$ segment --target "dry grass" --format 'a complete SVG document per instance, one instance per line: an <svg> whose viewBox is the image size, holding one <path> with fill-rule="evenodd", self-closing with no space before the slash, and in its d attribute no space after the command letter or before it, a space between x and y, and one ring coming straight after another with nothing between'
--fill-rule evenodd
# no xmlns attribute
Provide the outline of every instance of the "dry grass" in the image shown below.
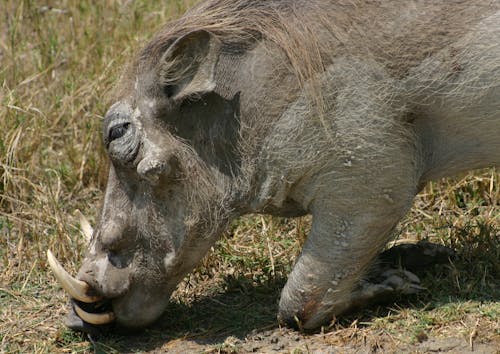
<svg viewBox="0 0 500 354"><path fill-rule="evenodd" d="M105 99L125 62L161 24L183 12L190 1L78 1L74 0L46 2L3 0L1 4L0 39L0 254L0 352L90 352L94 346L84 337L66 330L61 323L66 299L47 270L45 252L48 247L54 249L70 270L76 270L84 248L73 212L77 208L93 219L102 196L107 162L100 141L100 120L106 108ZM429 291L393 308L371 309L356 317L347 318L328 329L330 341L366 337L372 340L384 332L402 343L413 343L423 336L469 335L477 327L479 341L500 341L499 315L500 279L499 231L500 175L494 170L486 170L454 179L431 183L417 199L414 208L397 231L400 238L429 239L455 247L460 255L448 266L432 270L422 279ZM162 324L150 329L132 344L121 337L109 337L98 344L101 351L136 350L144 351L163 346L171 339L194 338L216 345L207 347L223 350L228 336L246 336L254 329L273 328L279 291L309 227L308 218L290 220L256 216L236 220L209 257L179 288ZM177 320L173 324L168 317L173 315Z"/></svg>

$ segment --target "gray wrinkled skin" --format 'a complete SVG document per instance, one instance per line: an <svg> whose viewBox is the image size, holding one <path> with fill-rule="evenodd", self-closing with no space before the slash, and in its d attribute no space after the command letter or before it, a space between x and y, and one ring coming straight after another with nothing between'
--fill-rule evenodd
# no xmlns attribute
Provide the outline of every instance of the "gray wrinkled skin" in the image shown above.
<svg viewBox="0 0 500 354"><path fill-rule="evenodd" d="M284 324L299 321L303 328L315 328L347 310L360 294L358 287L367 268L389 239L391 231L408 210L415 195L427 181L475 168L500 165L500 2L492 1L480 8L449 4L443 9L426 1L390 2L392 7L366 16L372 20L351 25L352 13L342 6L323 17L346 20L334 36L316 19L306 24L325 52L323 69L300 79L288 64L287 50L265 36L246 37L247 45L227 40L223 31L214 26L186 31L181 35L164 35L164 45L146 47L122 86L122 92L104 119L103 133L111 164L101 217L78 276L110 301L118 324L129 327L145 326L161 316L173 289L207 252L231 219L249 212L291 216L313 214L312 230L281 294L279 317ZM456 16L429 31L423 19L439 10L444 18ZM429 45L426 54L410 43ZM232 3L262 4L267 2L238 0ZM281 1L285 4L302 6L303 1ZM447 30L447 24L459 21L458 27ZM312 5L329 2L311 0ZM185 17L197 15L196 9Z"/></svg>

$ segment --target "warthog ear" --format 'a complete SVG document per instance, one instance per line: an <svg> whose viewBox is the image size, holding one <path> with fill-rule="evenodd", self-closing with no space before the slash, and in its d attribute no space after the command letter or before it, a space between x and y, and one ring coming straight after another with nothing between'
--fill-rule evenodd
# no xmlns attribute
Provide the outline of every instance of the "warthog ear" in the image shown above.
<svg viewBox="0 0 500 354"><path fill-rule="evenodd" d="M211 92L201 96L195 100L186 100L180 105L179 110L173 119L171 127L174 134L189 142L192 147L196 150L198 154L207 164L217 168L221 172L227 175L234 175L239 173L240 165L240 160L237 147L238 143L240 127L240 93L238 93L231 99L226 99L215 92Z"/></svg>
<svg viewBox="0 0 500 354"><path fill-rule="evenodd" d="M160 76L165 94L170 98L178 99L195 95L201 95L213 91L215 87L214 73L218 59L221 42L211 33L204 30L197 30L189 33L177 39L165 52L161 59Z"/></svg>

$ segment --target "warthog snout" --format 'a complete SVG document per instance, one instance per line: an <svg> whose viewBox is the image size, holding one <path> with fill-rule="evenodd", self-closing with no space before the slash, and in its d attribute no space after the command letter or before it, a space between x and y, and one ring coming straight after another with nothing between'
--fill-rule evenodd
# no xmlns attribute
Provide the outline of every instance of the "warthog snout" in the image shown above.
<svg viewBox="0 0 500 354"><path fill-rule="evenodd" d="M53 255L51 251L48 249L47 254L49 264L62 287L72 298L74 306L74 310L79 317L84 321L93 325L101 325L110 323L114 321L115 317L112 312L108 312L94 313L83 309L84 305L81 304L103 305L103 296L95 294L94 290L89 286L87 282L72 277L62 266ZM99 306L95 306L97 309Z"/></svg>

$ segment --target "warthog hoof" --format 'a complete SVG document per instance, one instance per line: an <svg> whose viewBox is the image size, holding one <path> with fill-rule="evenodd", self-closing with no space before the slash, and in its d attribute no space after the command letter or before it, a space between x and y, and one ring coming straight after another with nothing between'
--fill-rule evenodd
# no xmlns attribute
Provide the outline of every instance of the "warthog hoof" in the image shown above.
<svg viewBox="0 0 500 354"><path fill-rule="evenodd" d="M381 253L377 259L375 264L369 272L367 278L361 282L359 287L353 295L352 301L353 303L349 310L359 309L368 305L386 303L393 301L402 296L415 294L426 288L420 286L420 279L414 272L418 273L427 269L433 265L446 263L456 254L451 248L441 245L425 241L420 241L415 243L405 243L401 242Z"/></svg>

